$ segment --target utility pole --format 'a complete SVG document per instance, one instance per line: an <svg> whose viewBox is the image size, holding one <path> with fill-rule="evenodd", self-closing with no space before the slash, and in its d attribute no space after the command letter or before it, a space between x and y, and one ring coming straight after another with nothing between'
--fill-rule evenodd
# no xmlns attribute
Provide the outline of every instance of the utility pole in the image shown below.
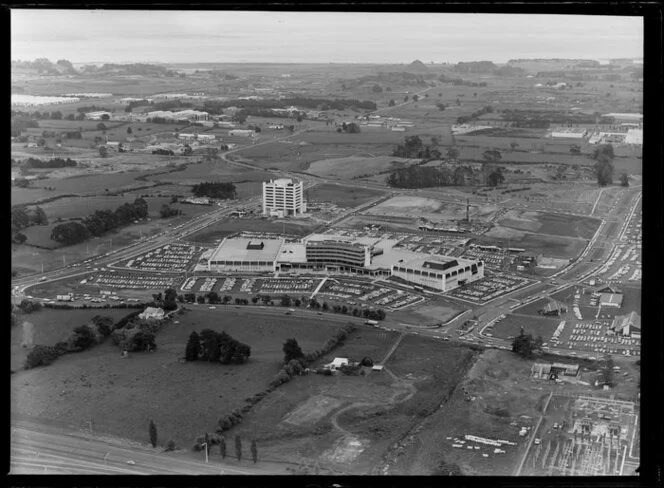
<svg viewBox="0 0 664 488"><path fill-rule="evenodd" d="M207 443L203 443L204 448L205 446L206 463L208 463L208 447Z"/></svg>

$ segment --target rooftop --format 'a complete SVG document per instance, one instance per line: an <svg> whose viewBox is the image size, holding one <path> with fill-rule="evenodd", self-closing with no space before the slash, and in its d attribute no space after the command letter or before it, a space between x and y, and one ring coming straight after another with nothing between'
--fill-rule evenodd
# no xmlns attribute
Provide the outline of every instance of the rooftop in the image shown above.
<svg viewBox="0 0 664 488"><path fill-rule="evenodd" d="M404 266L413 269L427 270L432 269L442 271L475 264L475 261L466 260L454 257L435 255L426 255L418 254L418 257L409 261L405 261Z"/></svg>
<svg viewBox="0 0 664 488"><path fill-rule="evenodd" d="M244 261L275 261L280 254L281 247L284 243L284 239L252 238L227 238L221 242L209 260Z"/></svg>

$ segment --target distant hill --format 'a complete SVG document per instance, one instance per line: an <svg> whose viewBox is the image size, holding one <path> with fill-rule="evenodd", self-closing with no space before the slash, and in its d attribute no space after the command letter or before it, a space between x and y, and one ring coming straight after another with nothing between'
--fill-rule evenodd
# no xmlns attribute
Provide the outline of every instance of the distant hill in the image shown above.
<svg viewBox="0 0 664 488"><path fill-rule="evenodd" d="M415 60L407 66L406 65L405 71L407 72L414 73L412 72L420 73L424 73L429 72L429 68L422 62L419 60Z"/></svg>

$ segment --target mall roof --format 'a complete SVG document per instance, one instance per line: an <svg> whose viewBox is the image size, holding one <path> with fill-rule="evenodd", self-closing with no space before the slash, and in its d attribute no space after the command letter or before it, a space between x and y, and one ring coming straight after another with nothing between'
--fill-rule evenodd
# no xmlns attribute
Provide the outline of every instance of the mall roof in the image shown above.
<svg viewBox="0 0 664 488"><path fill-rule="evenodd" d="M219 245L209 260L214 261L275 261L280 254L280 250L284 243L284 238L275 239L259 238L225 238Z"/></svg>

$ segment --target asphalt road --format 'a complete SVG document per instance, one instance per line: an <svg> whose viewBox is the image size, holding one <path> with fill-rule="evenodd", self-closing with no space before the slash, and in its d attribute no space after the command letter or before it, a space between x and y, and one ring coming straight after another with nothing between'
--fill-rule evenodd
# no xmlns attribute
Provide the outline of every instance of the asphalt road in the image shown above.
<svg viewBox="0 0 664 488"><path fill-rule="evenodd" d="M23 421L19 421L11 423L10 465L10 474L122 474L145 475L153 474L220 475L232 475L271 474L266 469L248 464L246 468L239 468L226 464L217 456L211 458L209 463L205 463L203 453L200 461L190 459L182 453L164 453L159 450L111 443L83 437L76 433ZM127 464L128 460L135 464Z"/></svg>

